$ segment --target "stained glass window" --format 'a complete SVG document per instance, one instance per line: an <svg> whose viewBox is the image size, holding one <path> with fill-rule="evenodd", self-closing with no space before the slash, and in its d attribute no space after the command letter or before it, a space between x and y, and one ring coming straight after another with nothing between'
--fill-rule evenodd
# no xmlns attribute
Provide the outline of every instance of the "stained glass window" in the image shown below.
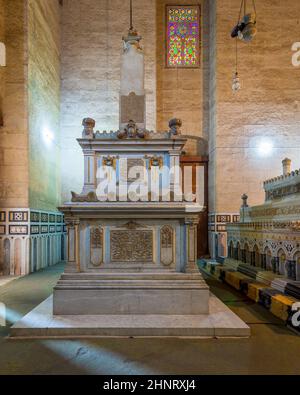
<svg viewBox="0 0 300 395"><path fill-rule="evenodd" d="M167 6L167 67L198 67L200 64L200 58L199 54L200 50L200 10L199 6Z"/></svg>

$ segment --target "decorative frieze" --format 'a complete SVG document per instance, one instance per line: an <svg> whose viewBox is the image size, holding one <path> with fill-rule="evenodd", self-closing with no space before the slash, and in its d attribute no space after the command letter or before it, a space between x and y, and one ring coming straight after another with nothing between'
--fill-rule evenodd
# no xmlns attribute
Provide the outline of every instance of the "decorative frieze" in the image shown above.
<svg viewBox="0 0 300 395"><path fill-rule="evenodd" d="M0 249L2 255L0 260L3 264L4 270L0 268L0 272L13 275L27 274L65 259L64 248L64 239L63 214L50 213L34 210L20 208L16 209L8 209L0 210ZM54 223L42 222L42 216L44 221L51 219ZM59 221L59 227L55 226L57 218Z"/></svg>
<svg viewBox="0 0 300 395"><path fill-rule="evenodd" d="M9 228L9 234L12 235L28 235L28 226L26 225L10 225Z"/></svg>
<svg viewBox="0 0 300 395"><path fill-rule="evenodd" d="M41 213L41 222L44 223L48 223L49 219L49 215L46 213Z"/></svg>
<svg viewBox="0 0 300 395"><path fill-rule="evenodd" d="M30 232L32 235L36 235L40 233L40 229L39 225L31 225L31 232Z"/></svg>
<svg viewBox="0 0 300 395"><path fill-rule="evenodd" d="M31 211L30 214L30 221L34 223L39 223L40 221L40 214L39 212L35 212Z"/></svg>
<svg viewBox="0 0 300 395"><path fill-rule="evenodd" d="M47 234L49 229L48 226L49 225L42 225L41 228L41 233L43 234Z"/></svg>
<svg viewBox="0 0 300 395"><path fill-rule="evenodd" d="M28 222L28 212L10 211L9 214L9 222Z"/></svg>
<svg viewBox="0 0 300 395"><path fill-rule="evenodd" d="M56 218L55 214L49 214L49 222L51 223L55 223L56 222Z"/></svg>
<svg viewBox="0 0 300 395"><path fill-rule="evenodd" d="M153 230L110 230L110 249L111 261L115 263L120 262L142 263L153 262Z"/></svg>

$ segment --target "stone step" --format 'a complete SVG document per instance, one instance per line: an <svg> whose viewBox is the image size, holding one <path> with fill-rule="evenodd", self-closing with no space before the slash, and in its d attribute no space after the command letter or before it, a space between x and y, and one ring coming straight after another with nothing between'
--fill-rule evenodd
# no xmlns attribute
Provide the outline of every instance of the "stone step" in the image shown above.
<svg viewBox="0 0 300 395"><path fill-rule="evenodd" d="M225 337L231 338L234 337L244 337L246 338L250 336L250 328L226 306L222 302L212 295L209 299L209 313L200 315L110 315L56 316L52 314L53 306L52 296L49 298L18 322L11 327L10 337L19 339L26 338L76 338L99 337L194 337L206 338Z"/></svg>
<svg viewBox="0 0 300 395"><path fill-rule="evenodd" d="M55 289L96 289L100 288L103 289L107 288L122 289L127 288L138 289L136 288L143 289L147 288L152 289L174 289L178 288L183 289L188 288L186 289L197 288L195 289L203 288L207 289L208 287L204 280L203 281L199 280L195 281L191 280L190 281L180 280L173 281L165 280L161 281L151 280L98 280L94 281L86 280L82 280L76 281L72 280L68 281L64 280L58 282Z"/></svg>
<svg viewBox="0 0 300 395"><path fill-rule="evenodd" d="M98 280L110 279L115 280L122 279L137 279L142 280L155 279L156 281L165 280L189 280L198 280L202 278L202 276L200 273L196 273L188 274L175 272L171 273L159 273L155 272L143 273L125 273L102 272L100 273L65 273L61 275L61 280Z"/></svg>

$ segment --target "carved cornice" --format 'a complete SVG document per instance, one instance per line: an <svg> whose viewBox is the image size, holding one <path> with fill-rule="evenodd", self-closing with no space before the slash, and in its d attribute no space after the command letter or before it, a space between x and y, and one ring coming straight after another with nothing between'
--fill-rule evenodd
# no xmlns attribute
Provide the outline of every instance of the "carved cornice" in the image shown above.
<svg viewBox="0 0 300 395"><path fill-rule="evenodd" d="M282 198L299 193L300 193L300 183L299 183L295 185L293 185L283 186L269 190L266 190L266 201L269 201Z"/></svg>
<svg viewBox="0 0 300 395"><path fill-rule="evenodd" d="M283 222L275 221L271 221L269 222L254 222L246 223L228 224L227 226L227 230L230 231L230 230L234 231L239 229L242 231L250 230L261 231L279 230L294 231L299 231L300 233L300 221L289 221Z"/></svg>
<svg viewBox="0 0 300 395"><path fill-rule="evenodd" d="M99 202L99 200L95 192L90 192L86 195L76 194L75 192L71 192L72 196L72 200L70 200L74 203L80 203L89 202L93 203L95 202Z"/></svg>
<svg viewBox="0 0 300 395"><path fill-rule="evenodd" d="M77 217L65 217L65 223L68 228L72 228L75 227L75 226L80 224L80 219Z"/></svg>
<svg viewBox="0 0 300 395"><path fill-rule="evenodd" d="M296 215L300 215L300 205L296 206L292 205L294 206L277 207L261 208L254 208L250 209L248 213L251 218L260 217L270 217L279 216Z"/></svg>

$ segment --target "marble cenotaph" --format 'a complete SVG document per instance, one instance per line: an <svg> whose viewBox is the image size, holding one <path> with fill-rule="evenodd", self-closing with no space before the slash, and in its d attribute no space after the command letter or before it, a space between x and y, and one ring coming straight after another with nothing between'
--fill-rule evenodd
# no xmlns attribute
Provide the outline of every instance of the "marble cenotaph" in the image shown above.
<svg viewBox="0 0 300 395"><path fill-rule="evenodd" d="M94 132L95 121L89 117L83 120L83 135L78 141L84 155L84 185L81 194L72 192L72 199L59 208L64 215L67 228L67 262L65 270L54 289L53 297L47 300L12 328L12 336L203 336L249 336L249 328L212 294L197 267L197 226L200 213L204 208L198 200L187 202L181 191L180 156L187 140L180 132L181 121L177 119L170 121L170 130L162 133L147 130L145 116L144 65L144 55L140 44L141 38L132 27L127 36L123 38L124 48L121 59L120 120L119 130L115 132Z"/></svg>

